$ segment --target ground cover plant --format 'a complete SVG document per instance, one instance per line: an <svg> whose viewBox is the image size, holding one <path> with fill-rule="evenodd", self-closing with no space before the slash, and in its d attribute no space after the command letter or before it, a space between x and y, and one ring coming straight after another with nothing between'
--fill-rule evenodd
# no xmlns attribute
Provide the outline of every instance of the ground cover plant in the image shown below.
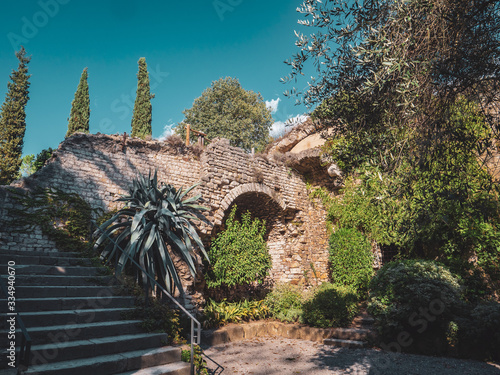
<svg viewBox="0 0 500 375"><path fill-rule="evenodd" d="M231 302L224 300L217 302L213 300L209 300L203 310L204 327L207 328L219 327L231 323L238 323L247 321L260 320L266 318L269 314L269 309L263 300L252 301L246 300Z"/></svg>

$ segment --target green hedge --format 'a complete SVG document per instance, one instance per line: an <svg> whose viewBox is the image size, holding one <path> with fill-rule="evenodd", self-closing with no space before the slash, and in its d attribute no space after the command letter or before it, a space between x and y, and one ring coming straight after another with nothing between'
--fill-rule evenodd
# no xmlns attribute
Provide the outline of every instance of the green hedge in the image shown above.
<svg viewBox="0 0 500 375"><path fill-rule="evenodd" d="M370 242L366 236L358 230L354 228L338 228L330 237L329 257L331 272L331 278L334 283L351 287L362 293L366 292L373 273L373 256Z"/></svg>
<svg viewBox="0 0 500 375"><path fill-rule="evenodd" d="M284 322L302 322L302 306L304 299L303 291L297 286L289 283L284 284L278 284L265 298L264 302L267 306L272 317Z"/></svg>
<svg viewBox="0 0 500 375"><path fill-rule="evenodd" d="M500 359L500 304L493 300L469 299L461 280L446 267L436 261L412 260L406 260L387 263L372 280L370 286L368 311L374 316L380 335L380 346L386 350L415 352L432 355L450 355L483 359Z"/></svg>
<svg viewBox="0 0 500 375"><path fill-rule="evenodd" d="M345 327L351 323L358 310L358 303L359 297L355 290L351 287L324 283L314 291L313 295L303 303L303 318L304 322L312 326L324 328L331 327Z"/></svg>
<svg viewBox="0 0 500 375"><path fill-rule="evenodd" d="M263 282L271 267L271 259L264 236L266 231L265 222L258 219L252 219L249 212L244 213L240 222L235 218L237 207L234 205L226 222L226 229L222 232L213 240L208 253L211 261L210 269L206 276L206 280L208 288L227 287L249 284L256 281Z"/></svg>

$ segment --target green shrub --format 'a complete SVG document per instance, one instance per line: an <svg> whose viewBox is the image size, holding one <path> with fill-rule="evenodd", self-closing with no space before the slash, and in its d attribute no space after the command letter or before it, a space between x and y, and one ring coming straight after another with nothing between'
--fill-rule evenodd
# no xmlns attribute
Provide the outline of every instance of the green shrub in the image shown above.
<svg viewBox="0 0 500 375"><path fill-rule="evenodd" d="M478 267L472 263L459 260L447 260L445 264L453 274L460 278L462 297L463 300L473 305L489 299L494 298L494 285L486 272L482 268Z"/></svg>
<svg viewBox="0 0 500 375"><path fill-rule="evenodd" d="M257 320L267 318L269 311L263 300L259 301L250 301L246 300L237 302L228 302L224 299L218 303L210 299L204 309L204 328L219 327L231 323L238 323L244 321Z"/></svg>
<svg viewBox="0 0 500 375"><path fill-rule="evenodd" d="M256 219L252 220L249 211L243 214L240 222L235 219L237 207L235 205L231 211L226 222L226 230L219 234L212 242L209 252L209 256L211 263L210 272L206 274L207 287L212 288L224 286L228 287L249 284L256 281L260 283L263 282L271 267L271 259L264 236L266 231L265 222Z"/></svg>
<svg viewBox="0 0 500 375"><path fill-rule="evenodd" d="M194 357L194 362L196 369L196 375L209 375L209 370L206 362L203 358L203 350L198 345L194 345L193 351ZM183 362L190 363L191 357L191 347L189 344L186 349L181 349L181 359Z"/></svg>
<svg viewBox="0 0 500 375"><path fill-rule="evenodd" d="M374 317L380 332L382 340L397 342L398 336L401 332L407 332L411 338L411 340L405 340L404 350L423 352L427 354L436 353L444 353L446 345L450 324L465 306L461 300L461 288L458 278L442 265L433 261L407 260L387 263L370 282L370 297L368 310Z"/></svg>
<svg viewBox="0 0 500 375"><path fill-rule="evenodd" d="M330 240L329 255L332 281L336 284L349 286L353 288L357 291L366 292L371 278L373 274L373 258L370 242L363 233L354 228L339 228L331 235Z"/></svg>
<svg viewBox="0 0 500 375"><path fill-rule="evenodd" d="M458 320L458 327L459 349L461 356L490 360L500 360L500 303L493 301L482 303L475 306L465 318Z"/></svg>
<svg viewBox="0 0 500 375"><path fill-rule="evenodd" d="M351 287L347 286L324 283L314 291L313 295L303 303L303 316L304 322L310 325L323 328L332 327L344 327L351 323L358 310L358 303L359 297L355 290Z"/></svg>
<svg viewBox="0 0 500 375"><path fill-rule="evenodd" d="M301 321L302 317L302 305L304 298L302 290L297 286L287 283L279 284L266 296L264 302L267 306L272 317L284 322L294 322Z"/></svg>

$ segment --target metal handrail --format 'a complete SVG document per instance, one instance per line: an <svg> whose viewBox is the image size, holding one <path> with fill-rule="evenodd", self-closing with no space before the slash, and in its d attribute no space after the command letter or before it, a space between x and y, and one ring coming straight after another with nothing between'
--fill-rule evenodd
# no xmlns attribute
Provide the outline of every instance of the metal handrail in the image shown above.
<svg viewBox="0 0 500 375"><path fill-rule="evenodd" d="M113 242L116 247L132 261L135 265L140 270L162 291L164 295L168 296L181 310L185 314L190 318L191 322L191 334L190 338L191 356L190 360L191 366L191 375L194 375L194 357L193 338L196 337L196 344L200 346L201 340L201 323L183 306L170 294L143 268L127 253L120 247L114 239L113 239L104 231L93 221L90 222L94 226L112 242ZM194 327L195 323L197 327L197 333L195 337L194 333Z"/></svg>
<svg viewBox="0 0 500 375"><path fill-rule="evenodd" d="M31 351L31 347L32 341L30 336L28 332L16 307L14 307L14 312L10 313L7 313L7 315L11 315L16 317L16 321L21 329L22 334L19 358L18 362L23 365L27 368L29 367L29 363ZM0 287L8 301L8 289L4 282L3 278L0 278Z"/></svg>
<svg viewBox="0 0 500 375"><path fill-rule="evenodd" d="M225 368L214 360L204 353L202 351L201 355L216 365L218 367L210 374L213 375L218 375L217 373L219 370L220 368L220 373L218 374L222 374L222 373L225 369Z"/></svg>

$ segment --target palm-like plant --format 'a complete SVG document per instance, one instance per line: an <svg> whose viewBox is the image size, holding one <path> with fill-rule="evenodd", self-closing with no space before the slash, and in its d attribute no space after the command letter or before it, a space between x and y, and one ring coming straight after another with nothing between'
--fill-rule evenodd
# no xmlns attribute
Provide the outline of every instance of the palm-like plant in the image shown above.
<svg viewBox="0 0 500 375"><path fill-rule="evenodd" d="M197 195L186 199L187 194L195 188L197 184L185 190L181 189L177 190L171 185L162 183L159 187L156 172L151 179L151 172L148 177L140 176L134 180L128 195L122 196L118 201L126 202L125 206L112 217L100 226L100 233L94 245L96 249L101 245L106 244L101 253L101 259L116 260L116 273L120 275L129 260L126 254L134 259L171 294L177 287L182 294L183 290L178 274L168 250L168 245L181 256L188 266L193 278L196 273L194 258L193 242L208 260L203 244L194 227L193 220L202 219L201 211L209 209L197 204L201 196ZM155 283L143 273L143 282L153 288ZM118 250L118 244L124 244L124 253ZM105 242L112 237L113 241Z"/></svg>

